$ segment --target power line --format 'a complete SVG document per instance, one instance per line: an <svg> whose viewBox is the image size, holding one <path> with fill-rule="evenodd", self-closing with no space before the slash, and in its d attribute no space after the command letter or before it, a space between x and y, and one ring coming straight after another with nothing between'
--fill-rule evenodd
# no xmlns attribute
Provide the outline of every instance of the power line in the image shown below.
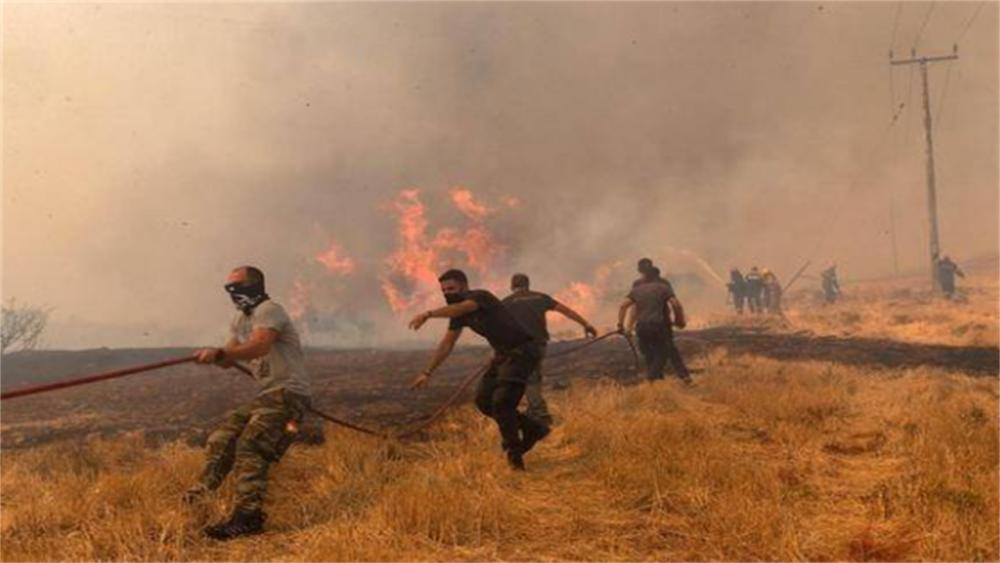
<svg viewBox="0 0 1000 563"><path fill-rule="evenodd" d="M906 104L900 104L898 109L882 131L871 149L865 153L868 157L867 161L863 163L849 184L844 196L839 201L831 214L827 215L828 219L820 232L820 238L808 258L815 258L823 248L827 241L829 232L835 226L846 206L847 202L854 191L861 182L862 178L867 175L872 164L878 161L883 146L891 131L897 122L900 115L906 108Z"/></svg>
<svg viewBox="0 0 1000 563"><path fill-rule="evenodd" d="M897 31L902 8L902 0L897 1L891 38L889 47L891 52L894 48L895 44L895 39Z"/></svg>
<svg viewBox="0 0 1000 563"><path fill-rule="evenodd" d="M947 68L944 84L939 98L937 107L934 114L934 120L940 127L940 115L942 111L945 99L947 95L950 78L954 64L952 61L949 61Z"/></svg>
<svg viewBox="0 0 1000 563"><path fill-rule="evenodd" d="M944 83L934 114L934 120L940 124L940 116L943 110L945 100L947 96L951 76L954 63L949 61ZM954 52L957 52L959 44L974 23L986 1L981 0L977 5L971 15L966 22L953 45ZM957 76L957 81L960 77L961 76Z"/></svg>
<svg viewBox="0 0 1000 563"><path fill-rule="evenodd" d="M936 3L932 1L925 16L922 24L916 36L912 46L914 49L918 46L923 33L927 25L934 10Z"/></svg>
<svg viewBox="0 0 1000 563"><path fill-rule="evenodd" d="M966 33L969 29L975 20L978 16L983 6L986 2L985 0L981 0L977 6L974 12L964 27L958 38L955 42L956 45L963 39Z"/></svg>
<svg viewBox="0 0 1000 563"><path fill-rule="evenodd" d="M894 18L889 47L889 56L892 60L895 44L895 39L898 27L902 5L902 0L897 0ZM890 112L893 112L896 106L896 102L894 86L894 70L892 66L889 67L890 105Z"/></svg>

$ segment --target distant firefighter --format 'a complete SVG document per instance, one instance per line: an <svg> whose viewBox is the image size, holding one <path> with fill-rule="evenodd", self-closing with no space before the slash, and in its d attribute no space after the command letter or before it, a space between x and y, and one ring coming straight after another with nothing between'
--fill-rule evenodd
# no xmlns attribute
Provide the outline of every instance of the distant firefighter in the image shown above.
<svg viewBox="0 0 1000 563"><path fill-rule="evenodd" d="M769 314L782 315L781 305L782 287L776 275L768 269L764 269L762 277L765 309Z"/></svg>
<svg viewBox="0 0 1000 563"><path fill-rule="evenodd" d="M837 277L836 264L831 264L829 267L821 272L821 285L826 303L834 303L840 295L841 291Z"/></svg>
<svg viewBox="0 0 1000 563"><path fill-rule="evenodd" d="M942 258L936 260L937 275L939 284L942 291L946 298L952 299L956 290L955 276L964 278L964 272L947 255Z"/></svg>
<svg viewBox="0 0 1000 563"><path fill-rule="evenodd" d="M731 280L727 285L728 291L735 309L738 314L742 315L744 310L744 305L747 298L747 283L743 275L737 268L733 268L730 273Z"/></svg>
<svg viewBox="0 0 1000 563"><path fill-rule="evenodd" d="M757 266L753 266L750 271L745 277L746 285L746 294L749 307L752 313L759 313L763 312L762 296L764 288L763 281L759 270Z"/></svg>

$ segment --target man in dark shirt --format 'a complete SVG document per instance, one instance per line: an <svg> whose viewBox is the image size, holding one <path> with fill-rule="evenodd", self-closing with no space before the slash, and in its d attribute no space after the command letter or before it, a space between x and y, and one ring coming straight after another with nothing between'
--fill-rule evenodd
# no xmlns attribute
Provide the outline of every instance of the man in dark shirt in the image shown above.
<svg viewBox="0 0 1000 563"><path fill-rule="evenodd" d="M539 349L535 340L493 294L485 290L470 290L465 272L453 269L447 271L439 277L442 292L448 305L416 315L409 323L410 329L419 330L429 318L450 318L448 329L439 344L427 368L414 379L412 388L422 387L450 354L464 327L468 327L488 341L494 352L494 356L477 389L475 402L479 410L496 421L509 464L514 470L524 470L523 455L549 433L549 426L516 410L524 393L526 382L540 361Z"/></svg>
<svg viewBox="0 0 1000 563"><path fill-rule="evenodd" d="M727 286L729 293L732 298L732 302L738 314L743 315L744 305L747 295L746 281L740 271L734 267L730 271L731 280Z"/></svg>
<svg viewBox="0 0 1000 563"><path fill-rule="evenodd" d="M764 288L763 279L757 266L753 266L750 271L745 277L747 294L747 300L751 313L762 313L763 309L762 296Z"/></svg>
<svg viewBox="0 0 1000 563"><path fill-rule="evenodd" d="M670 361L680 379L686 383L692 382L689 373L673 341L670 310L673 310L673 324L682 329L686 324L683 308L669 286L654 282L659 276L659 270L654 267L646 273L647 282L634 287L622 303L619 311L618 330L624 331L625 320L628 310L635 306L636 333L638 337L641 351L647 364L647 377L651 380L662 379L666 361Z"/></svg>
<svg viewBox="0 0 1000 563"><path fill-rule="evenodd" d="M948 255L940 259L936 259L938 282L943 293L947 299L953 299L956 289L956 283L955 279L956 275L964 279L964 273L955 262L952 261Z"/></svg>
<svg viewBox="0 0 1000 563"><path fill-rule="evenodd" d="M835 302L841 293L837 277L836 264L831 264L829 267L821 272L821 285L824 295L825 302L829 304Z"/></svg>
<svg viewBox="0 0 1000 563"><path fill-rule="evenodd" d="M570 308L557 301L547 294L531 290L529 277L524 274L515 274L511 279L511 294L501 301L504 305L521 325L530 333L537 343L541 358L544 358L546 346L549 339L547 328L546 315L547 311L555 311L578 323L584 328L585 336L597 336L597 330L580 315ZM551 426L553 420L542 394L542 383L541 360L529 378L524 392L528 403L525 413Z"/></svg>

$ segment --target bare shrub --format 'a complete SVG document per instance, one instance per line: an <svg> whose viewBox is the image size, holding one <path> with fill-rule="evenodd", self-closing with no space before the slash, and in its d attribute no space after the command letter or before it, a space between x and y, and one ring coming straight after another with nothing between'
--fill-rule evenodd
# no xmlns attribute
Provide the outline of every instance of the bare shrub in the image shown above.
<svg viewBox="0 0 1000 563"><path fill-rule="evenodd" d="M0 354L4 354L18 350L31 350L36 348L48 322L49 309L28 305L19 305L12 297L2 307L2 330L0 330Z"/></svg>

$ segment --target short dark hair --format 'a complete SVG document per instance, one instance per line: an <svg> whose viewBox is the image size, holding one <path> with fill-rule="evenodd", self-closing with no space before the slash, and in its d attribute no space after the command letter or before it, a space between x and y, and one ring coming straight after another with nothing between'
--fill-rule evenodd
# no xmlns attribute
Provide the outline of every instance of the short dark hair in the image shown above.
<svg viewBox="0 0 1000 563"><path fill-rule="evenodd" d="M649 269L653 267L653 263L651 259L647 258L641 258L638 262L638 271L644 273Z"/></svg>
<svg viewBox="0 0 1000 563"><path fill-rule="evenodd" d="M512 276L511 281L511 288L521 288L528 289L530 286L530 281L529 277L525 274L521 273L517 273Z"/></svg>
<svg viewBox="0 0 1000 563"><path fill-rule="evenodd" d="M248 265L237 268L238 270L242 270L246 272L246 282L250 284L258 284L263 290L265 287L265 277L263 272L258 267Z"/></svg>
<svg viewBox="0 0 1000 563"><path fill-rule="evenodd" d="M468 285L468 279L466 275L462 270L456 269L449 269L442 274L438 279L439 282L443 282L449 280L455 280L463 284Z"/></svg>

